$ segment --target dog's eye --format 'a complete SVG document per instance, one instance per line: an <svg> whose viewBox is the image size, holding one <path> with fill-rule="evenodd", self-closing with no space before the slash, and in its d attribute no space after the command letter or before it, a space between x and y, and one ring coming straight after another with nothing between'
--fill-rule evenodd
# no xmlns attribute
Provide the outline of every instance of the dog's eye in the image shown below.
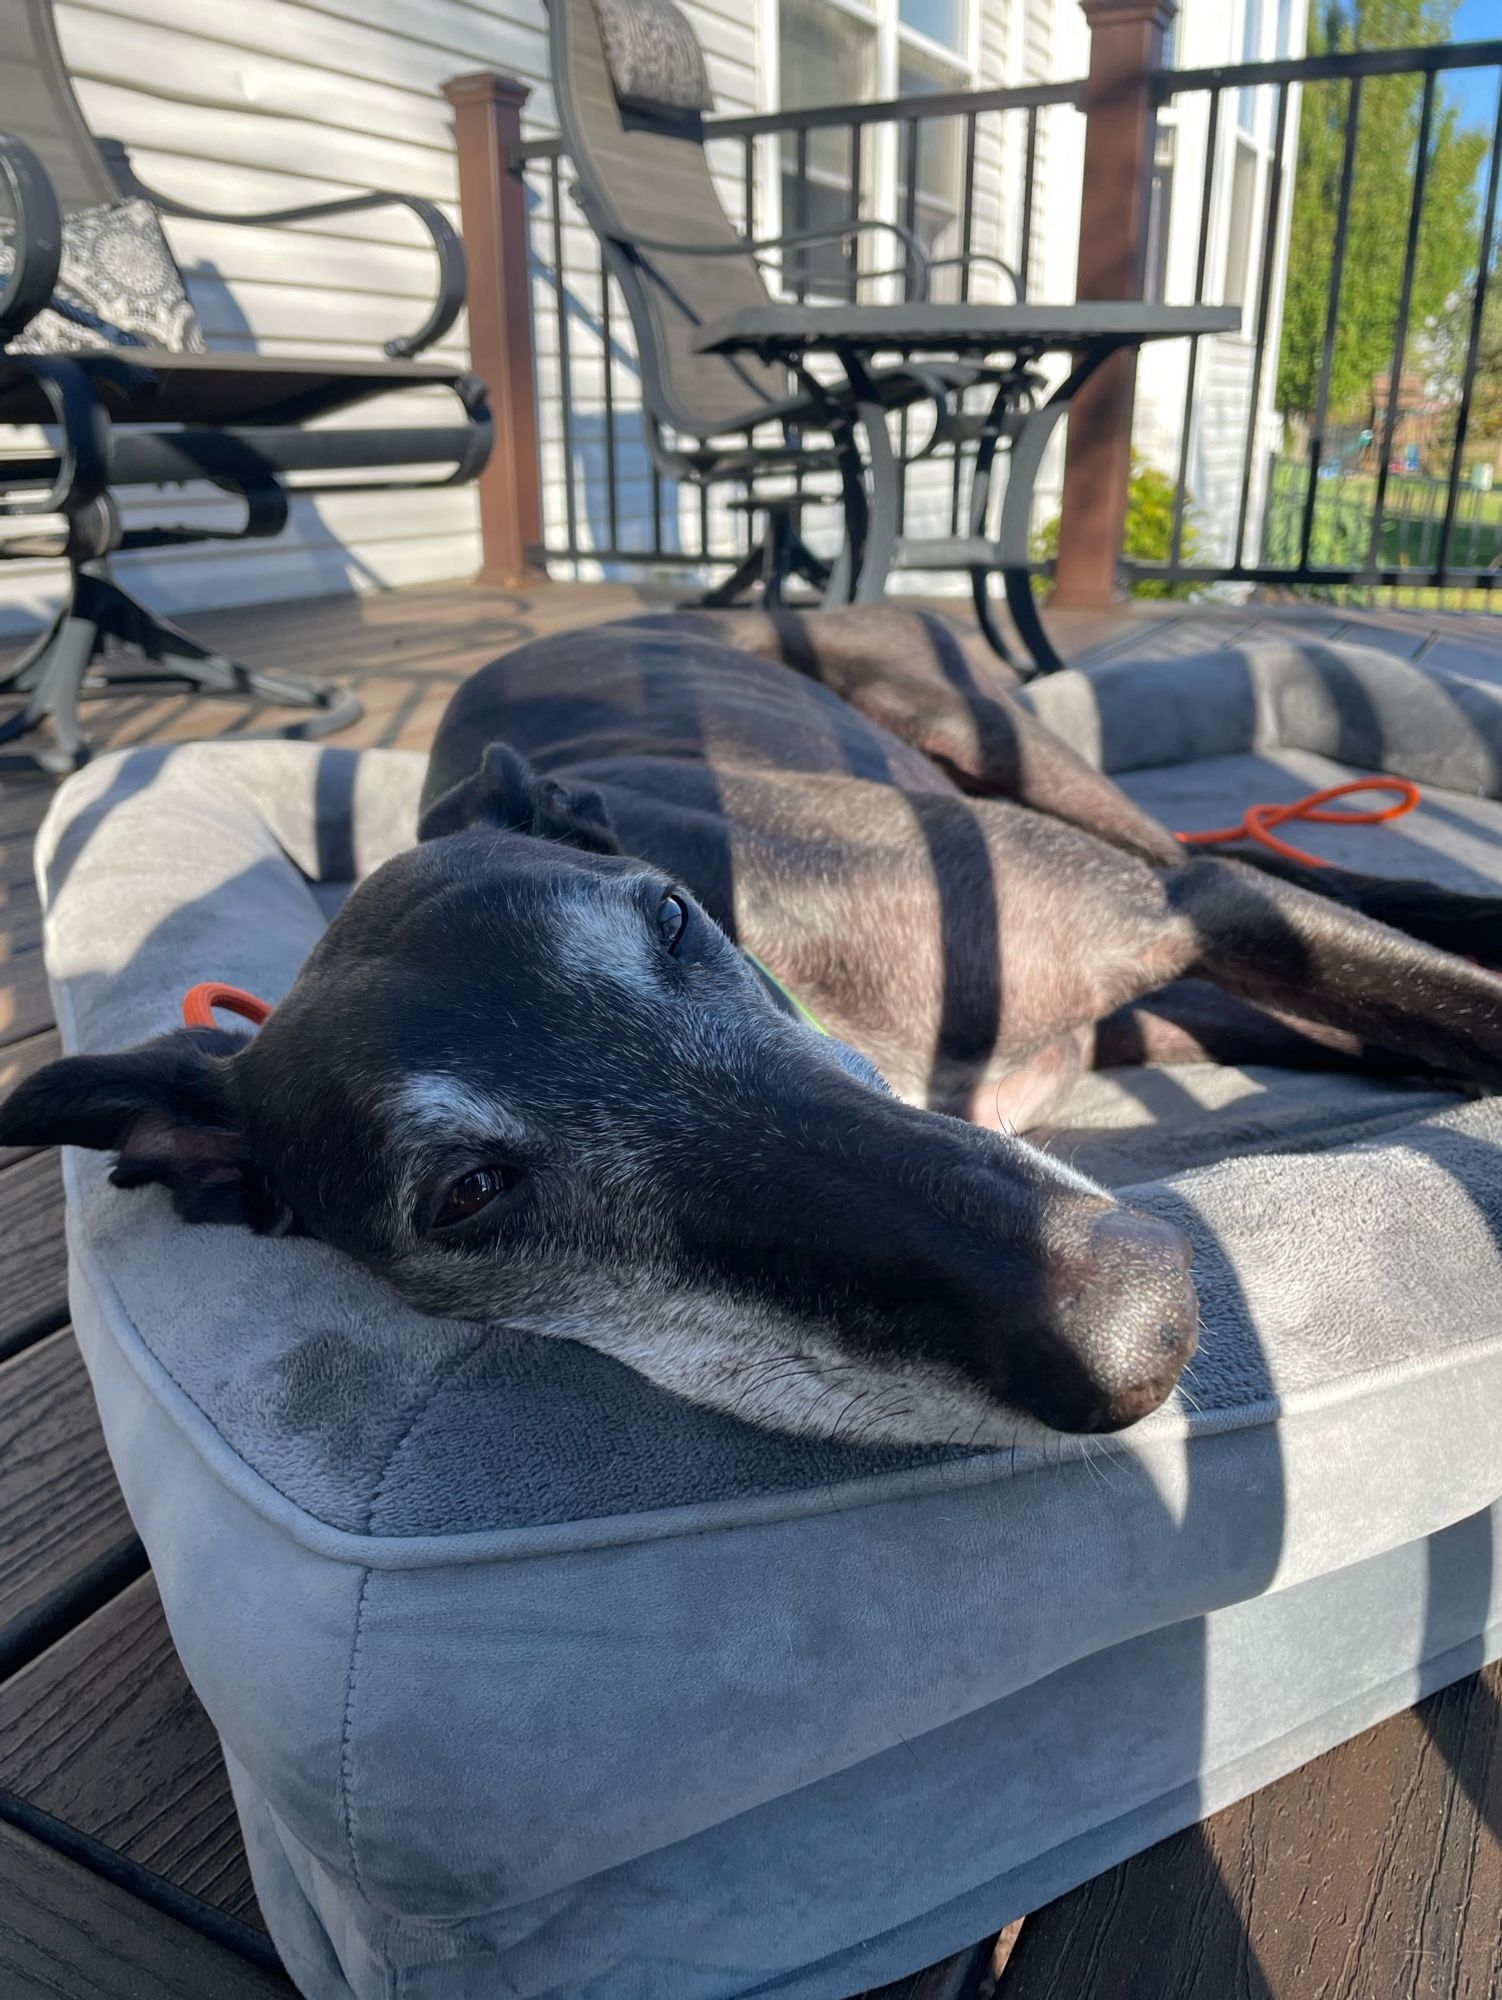
<svg viewBox="0 0 1502 2000"><path fill-rule="evenodd" d="M679 896L669 893L663 897L657 912L657 924L661 940L666 950L675 953L684 933L688 919L687 905Z"/></svg>
<svg viewBox="0 0 1502 2000"><path fill-rule="evenodd" d="M496 1165L473 1170L451 1183L433 1219L434 1228L444 1228L471 1220L519 1183L521 1172L513 1167Z"/></svg>

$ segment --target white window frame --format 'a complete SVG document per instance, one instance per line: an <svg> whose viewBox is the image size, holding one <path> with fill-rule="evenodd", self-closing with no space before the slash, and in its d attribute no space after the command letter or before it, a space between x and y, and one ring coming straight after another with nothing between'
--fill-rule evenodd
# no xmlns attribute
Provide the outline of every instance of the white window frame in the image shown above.
<svg viewBox="0 0 1502 2000"><path fill-rule="evenodd" d="M964 0L964 46L959 51L899 21L899 0L818 0L820 4L844 14L876 34L874 102L896 98L902 57L905 50L954 72L956 90L977 89L980 64L980 10L998 0ZM870 127L869 171L862 177L862 213L869 218L900 222L902 205L898 198L900 129L894 122ZM760 110L769 113L779 111L781 59L780 0L758 0L758 94ZM793 224L782 215L781 137L774 135L758 143L759 213L768 216L767 235L778 235ZM891 280L893 295L900 293L900 279Z"/></svg>

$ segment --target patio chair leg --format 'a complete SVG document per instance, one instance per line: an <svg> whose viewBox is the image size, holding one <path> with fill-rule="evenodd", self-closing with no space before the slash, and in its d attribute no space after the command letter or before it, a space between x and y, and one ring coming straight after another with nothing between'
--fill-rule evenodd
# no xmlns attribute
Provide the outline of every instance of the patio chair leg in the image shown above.
<svg viewBox="0 0 1502 2000"><path fill-rule="evenodd" d="M87 762L90 753L78 709L79 699L176 694L228 697L314 711L307 719L273 729L240 732L243 738L319 738L351 724L364 712L359 699L347 690L299 676L279 676L251 669L207 648L178 627L148 611L105 572L102 562L84 561L74 566L70 599L48 630L0 683L0 692L27 696L19 711L0 723L0 743L11 742L45 725L50 727L54 745L0 756L0 771L69 771Z"/></svg>
<svg viewBox="0 0 1502 2000"><path fill-rule="evenodd" d="M719 609L731 607L748 591L763 580L766 543L756 543L727 578L707 591L695 601L697 608Z"/></svg>
<svg viewBox="0 0 1502 2000"><path fill-rule="evenodd" d="M870 497L866 517L864 543L856 575L853 601L861 603L881 602L896 549L900 503L900 477L887 426L885 411L877 402L857 402L857 414L866 438L870 480Z"/></svg>
<svg viewBox="0 0 1502 2000"><path fill-rule="evenodd" d="M1067 413L1073 396L1107 356L1099 351L1084 358L1048 401L1025 416L1009 452L1007 488L1002 507L997 551L1010 615L1032 658L1034 674L1060 671L1066 664L1045 631L1032 583L1030 540L1031 504L1035 482L1054 429Z"/></svg>
<svg viewBox="0 0 1502 2000"><path fill-rule="evenodd" d="M790 573L799 577L822 593L828 589L834 565L817 555L799 535L795 533L790 544L789 563Z"/></svg>
<svg viewBox="0 0 1502 2000"><path fill-rule="evenodd" d="M844 518L844 534L840 551L831 568L822 598L823 608L833 608L853 602L865 544L869 518L862 461L853 427L847 424L832 426L839 459Z"/></svg>
<svg viewBox="0 0 1502 2000"><path fill-rule="evenodd" d="M1003 385L993 406L990 419L978 445L970 496L969 534L973 540L985 537L996 451L1000 442L1001 425L1011 400L1010 385ZM976 616L983 635L995 653L1007 664L1016 668L1018 664L996 620L989 591L990 567L976 564L970 571L972 595Z"/></svg>

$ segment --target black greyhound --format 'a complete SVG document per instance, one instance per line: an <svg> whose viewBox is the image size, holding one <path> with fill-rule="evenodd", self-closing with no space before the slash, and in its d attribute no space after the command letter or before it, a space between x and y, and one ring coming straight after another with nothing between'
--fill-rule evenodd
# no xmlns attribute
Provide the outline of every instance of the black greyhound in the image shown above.
<svg viewBox="0 0 1502 2000"><path fill-rule="evenodd" d="M1490 972L1236 861L1186 856L1168 834L1019 707L937 620L879 607L806 619L735 613L651 620L539 641L497 660L460 689L438 731L425 790L419 843L357 888L260 1034L184 1029L131 1052L66 1058L31 1077L0 1112L0 1143L71 1143L115 1152L117 1185L167 1184L183 1217L306 1231L359 1258L422 1310L579 1340L613 1353L678 1393L770 1425L829 1432L859 1407L863 1437L1011 1439L1030 1416L1063 1430L1114 1430L1160 1403L1194 1349L1197 1319L1187 1242L1018 1138L1083 1061L1215 1051L1328 1063L1381 1059L1495 1086L1502 1078L1502 987ZM1453 899L1418 913L1463 935L1497 909ZM822 1037L779 1006L751 953L828 1025Z"/></svg>

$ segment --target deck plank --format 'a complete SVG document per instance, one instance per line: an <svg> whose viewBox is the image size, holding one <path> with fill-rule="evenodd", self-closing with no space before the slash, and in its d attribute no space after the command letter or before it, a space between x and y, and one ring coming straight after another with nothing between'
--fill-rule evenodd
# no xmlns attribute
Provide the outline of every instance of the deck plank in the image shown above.
<svg viewBox="0 0 1502 2000"><path fill-rule="evenodd" d="M67 1312L67 1283L62 1184L59 1156L54 1148L27 1155L0 1170L0 1362L64 1322Z"/></svg>
<svg viewBox="0 0 1502 2000"><path fill-rule="evenodd" d="M262 1928L216 1735L177 1659L152 1578L136 1581L0 1687L0 1787L236 1918Z"/></svg>
<svg viewBox="0 0 1502 2000"><path fill-rule="evenodd" d="M1496 2000L1502 1951L1502 1669L1495 1665L1400 1714L1179 1836L1173 1837L1028 1917L999 1988L999 2000L1183 2000L1221 1994L1261 2000Z"/></svg>
<svg viewBox="0 0 1502 2000"><path fill-rule="evenodd" d="M254 1965L76 1863L19 1828L0 1823L0 1989L12 2000L296 2000L295 1990L284 1977Z"/></svg>
<svg viewBox="0 0 1502 2000"><path fill-rule="evenodd" d="M91 1387L71 1330L66 1328L28 1348L0 1369L0 1679L15 1669L95 1603L144 1569L144 1558L124 1506L95 1413Z"/></svg>

